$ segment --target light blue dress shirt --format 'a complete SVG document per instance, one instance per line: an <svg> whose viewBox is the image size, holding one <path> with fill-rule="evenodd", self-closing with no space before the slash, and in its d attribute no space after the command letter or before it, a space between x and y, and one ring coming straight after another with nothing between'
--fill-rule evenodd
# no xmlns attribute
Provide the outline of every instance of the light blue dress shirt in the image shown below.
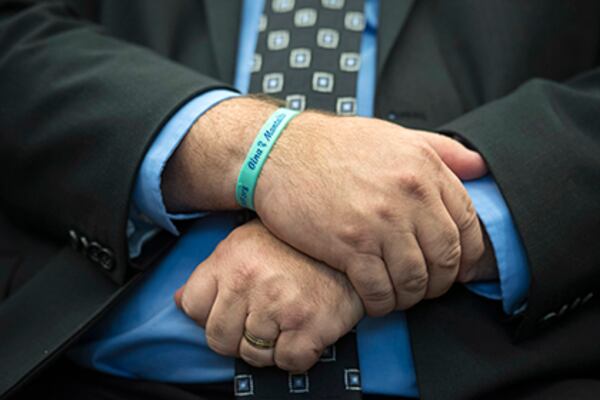
<svg viewBox="0 0 600 400"><path fill-rule="evenodd" d="M177 235L174 219L198 217L191 230L182 235L172 250L144 279L138 287L131 293L71 351L70 356L80 364L119 376L170 382L195 383L232 380L234 372L233 360L217 355L207 347L203 331L174 306L173 293L184 283L195 268L236 225L233 213L181 215L170 215L164 206L160 185L162 171L169 158L196 119L212 106L237 94L227 90L215 90L197 97L180 109L161 131L144 159L134 192L134 203L128 228L130 255L135 258L142 250L142 244L160 229L166 229ZM500 273L500 282L476 283L468 286L473 292L492 299L502 300L505 313L514 314L523 307L530 279L526 256L508 209L493 179L485 177L475 181L465 182L465 186L491 239ZM363 392L416 397L418 392L405 316L401 311L381 318L363 318L357 330ZM367 26L362 38L361 49L362 62L357 84L358 114L372 117L375 92L376 48L378 21L378 0L365 0ZM252 58L258 34L257 28L264 1L246 0L243 5L235 86L243 93L248 91Z"/></svg>

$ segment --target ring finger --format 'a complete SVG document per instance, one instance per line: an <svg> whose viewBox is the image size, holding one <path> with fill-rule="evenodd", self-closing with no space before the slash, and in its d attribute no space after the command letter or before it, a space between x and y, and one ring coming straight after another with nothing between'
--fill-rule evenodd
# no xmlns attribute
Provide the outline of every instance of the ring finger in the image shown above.
<svg viewBox="0 0 600 400"><path fill-rule="evenodd" d="M270 316L265 313L254 312L249 313L246 319L245 330L245 334L240 343L239 353L241 358L249 364L258 367L270 366L275 364L274 359L274 351L275 343L279 335L280 331L278 323ZM267 343L272 342L267 346L261 346L256 344L257 340Z"/></svg>

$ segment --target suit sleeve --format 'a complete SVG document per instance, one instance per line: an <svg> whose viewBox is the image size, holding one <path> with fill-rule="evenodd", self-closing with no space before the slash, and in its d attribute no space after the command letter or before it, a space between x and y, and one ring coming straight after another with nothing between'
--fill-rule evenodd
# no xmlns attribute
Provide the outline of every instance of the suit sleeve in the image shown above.
<svg viewBox="0 0 600 400"><path fill-rule="evenodd" d="M477 109L447 124L441 130L461 137L471 144L483 155L507 202L525 248L531 271L531 282L527 298L528 304L518 328L518 337L522 338L539 333L556 323L562 316L576 312L600 290L600 142L600 70L593 70L564 83L536 79L530 80L508 96Z"/></svg>
<svg viewBox="0 0 600 400"><path fill-rule="evenodd" d="M113 280L122 284L128 274L126 228L130 199L139 166L154 137L173 113L189 100L202 93L225 85L168 60L148 50L110 37L99 27L79 18L73 11L60 2L37 4L0 1L0 202L10 216L60 242L68 243L70 233L76 232L86 245L94 243L114 258L105 269Z"/></svg>

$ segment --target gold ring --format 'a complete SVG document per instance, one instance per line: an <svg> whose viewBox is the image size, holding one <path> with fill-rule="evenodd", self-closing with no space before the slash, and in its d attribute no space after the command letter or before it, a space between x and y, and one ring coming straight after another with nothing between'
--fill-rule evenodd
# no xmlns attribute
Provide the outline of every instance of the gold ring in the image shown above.
<svg viewBox="0 0 600 400"><path fill-rule="evenodd" d="M275 344L276 340L268 340L260 338L257 337L253 335L246 330L244 332L244 337L248 342L251 345L256 348L261 349L271 349L275 347Z"/></svg>

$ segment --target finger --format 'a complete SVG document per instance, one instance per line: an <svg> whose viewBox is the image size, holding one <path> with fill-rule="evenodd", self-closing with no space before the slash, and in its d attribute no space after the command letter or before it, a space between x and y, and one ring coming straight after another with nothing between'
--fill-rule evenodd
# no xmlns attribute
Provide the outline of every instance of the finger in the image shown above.
<svg viewBox="0 0 600 400"><path fill-rule="evenodd" d="M367 312L371 316L380 316L385 315L394 310L396 306L395 301L395 292L385 263L381 258L373 255L359 255L353 257L348 264L346 271L347 275L355 289L361 298Z"/></svg>
<svg viewBox="0 0 600 400"><path fill-rule="evenodd" d="M480 259L475 262L474 264L469 267L465 268L461 265L457 279L459 281L465 283L475 281L493 280L498 279L498 269L492 244L482 224L482 232L484 239L484 251Z"/></svg>
<svg viewBox="0 0 600 400"><path fill-rule="evenodd" d="M441 296L449 289L456 279L458 273L461 257L461 245L459 231L440 198L439 198L425 209L421 211L418 219L419 223L416 227L416 237L426 261L429 279L425 298L433 298Z"/></svg>
<svg viewBox="0 0 600 400"><path fill-rule="evenodd" d="M320 341L318 335L314 334L310 334L305 331L285 331L281 333L276 345L274 357L275 363L281 369L294 373L304 372L311 368L319 359L326 345Z"/></svg>
<svg viewBox="0 0 600 400"><path fill-rule="evenodd" d="M205 331L206 340L209 347L214 351L222 355L229 356L237 356L241 339L242 341L244 327L247 314L247 302L245 296L241 296L237 293L220 287L215 303L210 312Z"/></svg>
<svg viewBox="0 0 600 400"><path fill-rule="evenodd" d="M450 215L454 221L459 231L461 251L460 270L459 274L461 279L465 279L475 273L474 269L476 265L481 258L485 250L482 228L474 207L470 198L461 182L454 176L449 176L448 179L454 181L452 185L447 185L442 188L442 199Z"/></svg>
<svg viewBox="0 0 600 400"><path fill-rule="evenodd" d="M184 286L178 289L174 296L177 306L188 316L201 326L205 327L212 307L217 295L217 281L211 271L209 259L199 265L194 271Z"/></svg>
<svg viewBox="0 0 600 400"><path fill-rule="evenodd" d="M279 325L273 318L266 313L250 312L245 323L245 329L254 336L266 340L277 340L280 333ZM275 365L274 356L274 348L268 349L260 349L250 344L245 337L240 344L240 357L246 361L247 363L256 367L262 367Z"/></svg>
<svg viewBox="0 0 600 400"><path fill-rule="evenodd" d="M429 282L429 275L424 255L418 242L413 232L402 232L391 236L384 244L384 255L389 267L389 272L393 282L396 295L396 309L401 310L408 309L423 299L426 294Z"/></svg>
<svg viewBox="0 0 600 400"><path fill-rule="evenodd" d="M487 172L487 166L480 154L475 151L468 149L463 145L457 141L448 137L438 134L427 132L422 132L423 137L436 152L448 167L460 178L466 180L475 179L484 176Z"/></svg>

